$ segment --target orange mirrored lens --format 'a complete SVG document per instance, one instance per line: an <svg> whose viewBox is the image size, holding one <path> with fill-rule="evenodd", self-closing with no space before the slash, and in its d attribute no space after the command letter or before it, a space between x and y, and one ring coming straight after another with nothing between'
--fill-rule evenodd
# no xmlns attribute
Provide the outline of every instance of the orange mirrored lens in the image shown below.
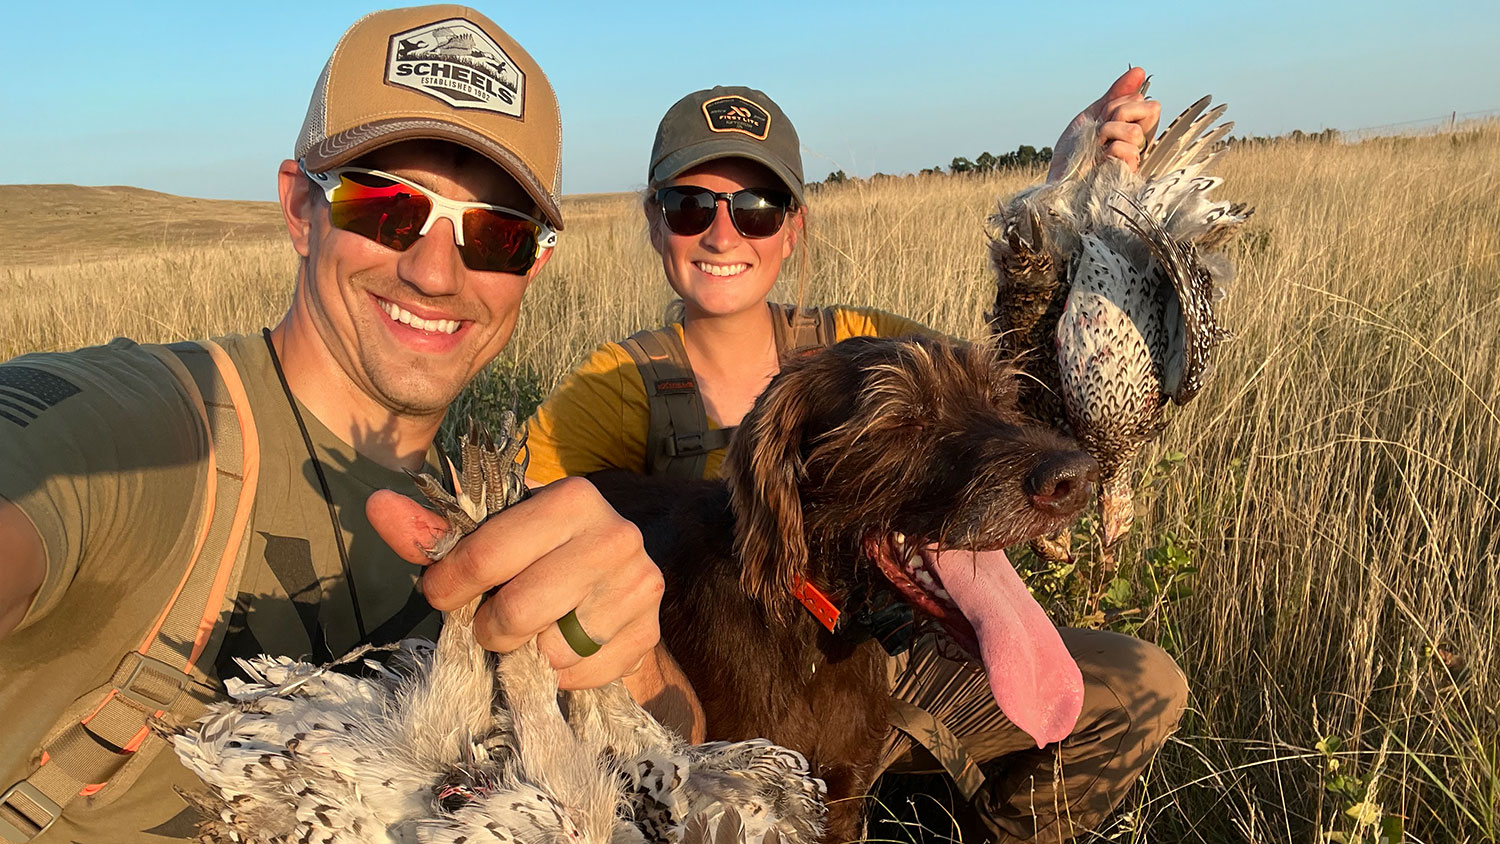
<svg viewBox="0 0 1500 844"><path fill-rule="evenodd" d="M465 244L460 250L465 265L472 270L505 272L520 274L530 269L536 257L539 229L534 222L492 209L469 208L463 212L464 238Z"/></svg>
<svg viewBox="0 0 1500 844"><path fill-rule="evenodd" d="M427 197L403 184L369 174L345 173L340 175L340 184L334 189L331 200L331 221L334 226L363 236L395 250L404 251L416 242L432 208Z"/></svg>

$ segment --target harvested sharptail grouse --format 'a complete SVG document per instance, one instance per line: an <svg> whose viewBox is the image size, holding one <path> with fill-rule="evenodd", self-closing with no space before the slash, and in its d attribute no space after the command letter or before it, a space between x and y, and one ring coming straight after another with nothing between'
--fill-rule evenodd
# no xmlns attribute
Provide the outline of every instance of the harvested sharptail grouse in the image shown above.
<svg viewBox="0 0 1500 844"><path fill-rule="evenodd" d="M1133 516L1130 462L1141 446L1163 431L1167 403L1186 404L1203 386L1213 349L1229 336L1215 310L1234 268L1221 249L1252 212L1242 204L1215 202L1208 195L1223 180L1208 174L1233 123L1210 128L1226 109L1204 96L1176 118L1146 150L1136 174L1116 159L1103 157L1096 124L1085 128L1061 180L1027 189L1002 203L989 219L990 257L999 283L990 322L1007 354L1015 355L1034 381L1022 389L1022 408L1035 418L1070 432L1101 465L1100 520L1106 553L1129 530ZM1066 558L1066 544L1055 539L1032 546L1046 558Z"/></svg>
<svg viewBox="0 0 1500 844"><path fill-rule="evenodd" d="M565 694L567 715L560 709L557 675L533 642L506 656L485 652L472 633L476 602L447 615L437 643L411 639L386 648L363 648L326 667L268 656L240 663L253 682L229 681L232 702L219 704L196 724L173 730L172 741L182 762L208 785L208 795L192 797L205 813L200 839L206 842L368 844L480 844L487 842L594 844L634 842L814 842L820 837L823 812L821 781L810 778L804 757L763 740L688 746L637 706L621 684ZM523 431L508 413L501 421L499 442L471 430L462 443L461 493L451 498L431 476L417 476L418 485L451 525L428 554L438 560L489 515L524 498Z"/></svg>

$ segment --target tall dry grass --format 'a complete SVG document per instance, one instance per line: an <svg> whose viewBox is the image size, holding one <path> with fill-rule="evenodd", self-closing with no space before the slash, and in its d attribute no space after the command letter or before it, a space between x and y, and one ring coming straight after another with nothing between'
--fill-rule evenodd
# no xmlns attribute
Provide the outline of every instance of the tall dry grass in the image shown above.
<svg viewBox="0 0 1500 844"><path fill-rule="evenodd" d="M1153 605L1147 631L1172 647L1195 689L1194 709L1107 835L1120 840L1294 842L1391 840L1500 841L1500 378L1500 127L1456 135L1340 146L1284 144L1236 149L1225 159L1223 197L1248 200L1259 210L1236 248L1242 269L1226 308L1237 339L1224 347L1208 389L1180 414L1143 468L1178 450L1187 458L1153 477L1124 557L1141 594L1151 595L1160 566L1139 562L1169 544L1197 570L1191 595ZM1025 174L987 179L923 178L832 188L813 197L806 278L789 271L780 298L870 304L909 315L962 337L978 334L990 289L981 224L996 195L1023 186ZM288 247L270 244L141 256L133 260L0 271L0 356L98 342L118 333L160 340L249 328L272 321L285 304L293 266ZM530 291L509 357L551 383L590 347L658 321L669 298L633 199L598 197L572 202L560 254Z"/></svg>

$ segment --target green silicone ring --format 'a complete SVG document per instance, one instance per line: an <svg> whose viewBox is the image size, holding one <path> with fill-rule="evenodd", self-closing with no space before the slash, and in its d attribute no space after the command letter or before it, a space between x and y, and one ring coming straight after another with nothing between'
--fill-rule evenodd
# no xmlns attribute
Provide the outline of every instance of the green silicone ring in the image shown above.
<svg viewBox="0 0 1500 844"><path fill-rule="evenodd" d="M592 656L600 650L601 645L590 637L583 629L577 617L576 610L568 613L558 620L557 624L565 640L572 650L580 656L586 658Z"/></svg>

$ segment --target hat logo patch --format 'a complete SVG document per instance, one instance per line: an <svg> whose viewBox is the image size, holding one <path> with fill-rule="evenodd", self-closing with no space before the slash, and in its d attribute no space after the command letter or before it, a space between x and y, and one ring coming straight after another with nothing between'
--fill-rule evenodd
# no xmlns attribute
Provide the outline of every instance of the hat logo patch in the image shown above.
<svg viewBox="0 0 1500 844"><path fill-rule="evenodd" d="M736 132L764 141L768 135L771 116L765 108L754 102L739 96L730 95L711 99L704 103L702 108L710 130L716 132Z"/></svg>
<svg viewBox="0 0 1500 844"><path fill-rule="evenodd" d="M518 117L523 115L525 74L493 39L475 24L463 19L451 19L405 31L391 36L386 72L386 82L431 96L457 108L473 108Z"/></svg>

